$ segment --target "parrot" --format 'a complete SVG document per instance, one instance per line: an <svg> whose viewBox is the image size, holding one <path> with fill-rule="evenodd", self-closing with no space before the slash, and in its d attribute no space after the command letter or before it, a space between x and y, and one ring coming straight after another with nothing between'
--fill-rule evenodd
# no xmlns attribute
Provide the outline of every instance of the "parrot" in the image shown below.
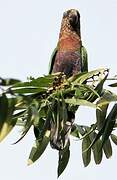
<svg viewBox="0 0 117 180"><path fill-rule="evenodd" d="M71 9L63 13L63 16L61 26L58 43L52 54L51 59L49 65L49 74L59 72L64 72L64 74L68 77L69 77L78 73L83 72L87 72L88 70L88 61L87 52L84 46L82 46L81 36L80 27L80 15L78 11L79 10Z"/></svg>
<svg viewBox="0 0 117 180"><path fill-rule="evenodd" d="M58 41L57 45L52 54L51 59L49 65L49 74L60 72L64 73L66 76L68 78L82 72L88 72L88 59L87 52L85 48L82 44L81 38L80 23L80 14L78 10L74 9L71 9L64 12L63 15L60 32ZM62 135L59 131L61 125L57 123L52 123L51 126L52 131L51 134L51 139L50 143L52 147L53 148L59 150L64 149L67 145L69 142L69 136L75 118L75 114L72 112L68 111L68 119L65 123L64 125Z"/></svg>

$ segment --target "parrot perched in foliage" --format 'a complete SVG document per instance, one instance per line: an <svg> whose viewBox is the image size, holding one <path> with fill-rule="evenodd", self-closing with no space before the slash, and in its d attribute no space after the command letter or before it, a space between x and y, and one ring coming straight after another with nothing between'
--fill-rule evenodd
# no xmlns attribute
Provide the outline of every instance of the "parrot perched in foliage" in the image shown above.
<svg viewBox="0 0 117 180"><path fill-rule="evenodd" d="M49 74L59 72L64 72L64 74L68 77L69 77L76 74L81 72L88 71L88 67L87 54L86 50L82 45L80 27L80 15L78 11L74 9L72 9L65 12L64 12L62 21L61 26L58 43L51 57L49 72Z"/></svg>
<svg viewBox="0 0 117 180"><path fill-rule="evenodd" d="M69 11L64 12L62 20L61 26L58 43L56 48L55 48L51 58L49 70L49 74L60 72L62 72L67 76L65 77L69 77L82 72L86 72L88 71L88 67L87 54L86 50L82 45L80 27L80 15L78 11L74 9L67 10ZM69 135L75 118L75 114L71 112L68 111L68 119L63 128L64 133L61 133L65 135L63 136L59 133L58 129L60 129L60 124L58 124L52 123L51 144L52 147L59 150L64 148L68 142L69 140Z"/></svg>

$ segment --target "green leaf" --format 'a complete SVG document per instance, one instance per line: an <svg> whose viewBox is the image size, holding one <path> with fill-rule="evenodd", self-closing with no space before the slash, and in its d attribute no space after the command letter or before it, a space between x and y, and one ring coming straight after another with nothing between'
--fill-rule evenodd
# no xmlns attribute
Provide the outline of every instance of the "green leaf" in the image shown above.
<svg viewBox="0 0 117 180"><path fill-rule="evenodd" d="M113 107L106 120L106 123L102 137L102 148L103 146L108 139L114 127L117 116L117 105L116 103Z"/></svg>
<svg viewBox="0 0 117 180"><path fill-rule="evenodd" d="M91 149L93 149L94 159L96 164L100 164L102 160L103 152L101 148L101 143L102 143L100 139L98 139L94 146L95 147Z"/></svg>
<svg viewBox="0 0 117 180"><path fill-rule="evenodd" d="M95 124L91 126L93 127L89 128L88 126L84 126L85 132L85 133L82 138L84 139L85 138L89 138L88 142L89 141L89 146L88 144L86 148L85 147L82 153L88 153L88 150L90 153L91 149L92 149L94 157L95 162L96 164L100 164L102 160L102 154L103 156L102 149L100 149L101 145L101 141L102 140L98 139L93 146L90 145L91 143L92 145L92 143L95 139L97 135L94 130L95 130L96 126ZM91 146L91 148L89 148L90 146Z"/></svg>
<svg viewBox="0 0 117 180"><path fill-rule="evenodd" d="M71 131L71 135L77 138L80 138L80 135L78 125L74 124L73 123Z"/></svg>
<svg viewBox="0 0 117 180"><path fill-rule="evenodd" d="M8 78L4 79L0 77L0 85L5 86L9 86L14 84L20 82L20 80L11 78Z"/></svg>
<svg viewBox="0 0 117 180"><path fill-rule="evenodd" d="M117 95L116 94L111 92L112 91L106 90L104 90L102 94L101 100L102 99L98 104L100 105L98 106L102 106L110 103L111 102L117 101Z"/></svg>
<svg viewBox="0 0 117 180"><path fill-rule="evenodd" d="M40 158L41 154L42 155L46 148L49 142L50 138L50 132L48 129L42 139L39 140L37 139L34 145L31 150L28 161L28 165L30 165Z"/></svg>
<svg viewBox="0 0 117 180"><path fill-rule="evenodd" d="M101 94L103 89L103 85L106 79L107 79L108 73L108 69L107 69L103 71L100 71L99 79L99 83L98 81L97 85L95 85L95 89L99 95Z"/></svg>
<svg viewBox="0 0 117 180"><path fill-rule="evenodd" d="M52 85L55 78L56 77L59 75L60 75L60 73L56 73L56 74L44 76L45 77L40 77L36 79L33 79L28 82L29 81L25 82L21 82L14 85L13 87L28 87L29 86L42 88L47 87L53 86Z"/></svg>
<svg viewBox="0 0 117 180"><path fill-rule="evenodd" d="M96 113L97 125L98 130L101 130L102 129L104 125L107 112L108 106L110 104L106 103L103 104L104 101L105 103L105 100L102 96L97 102L97 106L100 107L96 109Z"/></svg>
<svg viewBox="0 0 117 180"><path fill-rule="evenodd" d="M105 122L103 126L101 130L100 128L100 130L95 138L87 150L91 148L102 135L102 142L101 149L103 147L106 141L110 135L112 131L115 124L117 113L117 104L115 104L112 109L105 121Z"/></svg>
<svg viewBox="0 0 117 180"><path fill-rule="evenodd" d="M113 84L108 85L111 87L117 87L117 83L113 83Z"/></svg>
<svg viewBox="0 0 117 180"><path fill-rule="evenodd" d="M113 134L111 134L111 139L116 146L117 144L117 136Z"/></svg>
<svg viewBox="0 0 117 180"><path fill-rule="evenodd" d="M92 100L92 97L96 97L96 98L100 97L98 93L94 90L94 88L85 84L78 84L74 86L76 90L75 89L75 94L77 98L84 99L90 101L91 98Z"/></svg>
<svg viewBox="0 0 117 180"><path fill-rule="evenodd" d="M63 123L64 119L61 118L61 115L63 115L61 111L62 110L60 104L60 100L59 98L57 102L54 100L53 102L55 101L55 104L52 104L56 107L52 108L53 110L51 111L53 111L52 115L53 113L53 118L51 122L51 139L50 144L52 148L59 150L64 148L65 137L64 135L63 140L61 136L61 135L63 131L64 121Z"/></svg>
<svg viewBox="0 0 117 180"><path fill-rule="evenodd" d="M68 98L70 99L65 99L65 102L69 104L75 105L76 106L77 105L86 106L94 108L96 108L96 105L86 100L73 98Z"/></svg>
<svg viewBox="0 0 117 180"><path fill-rule="evenodd" d="M105 155L107 159L111 157L112 155L112 148L111 143L109 139L108 138L104 144L103 148Z"/></svg>
<svg viewBox="0 0 117 180"><path fill-rule="evenodd" d="M74 82L74 83L78 83L82 84L83 83L87 81L85 80L91 80L90 86L91 85L92 87L93 84L91 83L95 81L93 81L94 77L94 76L99 77L98 79L98 83L97 84L101 83L99 82L103 80L101 79L105 79L106 76L107 78L108 72L110 70L102 68L100 69L96 69L98 70L91 71L87 73L82 74L78 77L77 78ZM102 75L104 76L101 76Z"/></svg>
<svg viewBox="0 0 117 180"><path fill-rule="evenodd" d="M23 127L21 137L14 143L12 144L15 144L22 140L28 132L32 125L33 125L33 121L35 117L33 115L33 111L32 113L33 109L33 106L29 106L26 112L27 112L27 116L25 117L24 115L25 119L25 123Z"/></svg>
<svg viewBox="0 0 117 180"><path fill-rule="evenodd" d="M86 136L85 138L83 138L83 140L82 140L82 159L83 159L83 163L84 163L84 165L85 167L88 166L91 160L91 149L88 149L91 143L89 136ZM88 149L88 150L87 150Z"/></svg>
<svg viewBox="0 0 117 180"><path fill-rule="evenodd" d="M42 134L45 122L45 118L47 117L47 109L45 109L46 107L45 105L44 107L42 103L40 106L38 111L38 103L35 108L34 106L33 109L33 113L34 121L33 119L34 130L34 134L36 138L36 139L40 138L41 134Z"/></svg>
<svg viewBox="0 0 117 180"><path fill-rule="evenodd" d="M38 110L39 114L39 120L41 118L45 118L47 115L47 107L46 103L43 104L42 102L39 108L39 112Z"/></svg>
<svg viewBox="0 0 117 180"><path fill-rule="evenodd" d="M32 87L28 87L30 88L23 87L25 88L11 88L11 92L21 94L28 94L32 93L30 94L34 93L38 93L42 92L42 93L46 92L47 89L46 88Z"/></svg>
<svg viewBox="0 0 117 180"><path fill-rule="evenodd" d="M2 128L5 121L6 121L8 110L8 100L5 94L2 94L0 97L0 132Z"/></svg>
<svg viewBox="0 0 117 180"><path fill-rule="evenodd" d="M61 99L62 99L62 105L61 114L62 118L64 121L64 123L68 120L68 116L67 107L65 102L65 98L64 100L63 95Z"/></svg>
<svg viewBox="0 0 117 180"><path fill-rule="evenodd" d="M81 46L81 48L80 52L81 50L80 54L81 52L82 65L82 71L84 72L88 72L88 57L86 49L84 46Z"/></svg>
<svg viewBox="0 0 117 180"><path fill-rule="evenodd" d="M87 90L88 91L91 93L92 93L92 95L97 97L98 99L100 97L97 91L95 90L94 89L94 88L86 84L86 86L84 83L83 85ZM88 99L90 99L89 97Z"/></svg>
<svg viewBox="0 0 117 180"><path fill-rule="evenodd" d="M8 99L4 96L2 99L2 104L3 102L1 109L1 111L4 106L5 112L4 109L2 113L4 113L5 114L1 114L1 117L5 118L1 120L0 127L0 142L8 135L15 125L16 123L16 119L11 118L13 117L13 113L15 109L15 100L14 98ZM5 105L6 103L6 107ZM5 109L6 108L8 109Z"/></svg>
<svg viewBox="0 0 117 180"><path fill-rule="evenodd" d="M49 69L49 74L51 74L53 69L54 61L55 63L55 58L57 51L57 46L53 51L49 62L49 66L48 71Z"/></svg>
<svg viewBox="0 0 117 180"><path fill-rule="evenodd" d="M13 118L17 118L21 117L26 113L26 109L22 109L24 110L20 110L20 112L14 114L13 117Z"/></svg>
<svg viewBox="0 0 117 180"><path fill-rule="evenodd" d="M84 153L93 147L93 146L99 139L102 135L104 131L104 126L98 133L94 139L91 143L89 147L88 148L84 150ZM102 147L101 146L101 148L102 148Z"/></svg>
<svg viewBox="0 0 117 180"><path fill-rule="evenodd" d="M90 128L87 126L75 124L73 124L71 131L71 135L75 137L82 139L86 137L86 136L90 134L90 132L86 132L87 128ZM91 131L91 130L90 129L90 131ZM81 138L80 137L81 135Z"/></svg>
<svg viewBox="0 0 117 180"><path fill-rule="evenodd" d="M58 169L58 177L62 174L65 169L66 168L69 161L70 155L69 144L68 144L65 149L59 151L59 156Z"/></svg>
<svg viewBox="0 0 117 180"><path fill-rule="evenodd" d="M98 139L94 145L92 146L93 156L94 154L94 159L96 164L100 164L102 160L103 153L101 148L101 144L102 144L100 139ZM95 138L97 135L95 132L93 132L89 135L91 142L95 139Z"/></svg>

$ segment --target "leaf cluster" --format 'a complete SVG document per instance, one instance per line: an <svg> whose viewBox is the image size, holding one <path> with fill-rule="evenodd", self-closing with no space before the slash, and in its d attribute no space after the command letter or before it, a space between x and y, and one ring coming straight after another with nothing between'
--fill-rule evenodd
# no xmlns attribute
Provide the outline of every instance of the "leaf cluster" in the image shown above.
<svg viewBox="0 0 117 180"><path fill-rule="evenodd" d="M27 134L31 127L33 127L34 137L35 135L35 141L30 153L28 161L29 165L33 163L41 157L49 143L54 150L55 148L58 152L58 177L60 176L66 167L69 161L70 155L70 136L73 136L77 138L82 141L82 157L84 166L88 166L91 160L91 153L93 153L94 160L96 164L100 164L102 160L103 154L105 154L106 158L110 158L112 154L112 142L117 145L117 136L112 132L116 129L117 125L116 118L117 120L117 95L103 88L104 82L106 81L109 71L110 70L101 68L87 73L81 73L71 77L67 79L63 73L58 73L37 78L37 79L30 77L27 82L22 82L16 79L4 79L0 78L1 95L0 96L0 142L8 135L15 126L22 126L23 130L20 139L18 139L16 143L20 141ZM87 106L95 109L96 113L96 119L94 123L89 127L84 125L79 125L75 123L75 114L79 107L80 106ZM108 109L111 102L115 102L112 108ZM110 85L115 88L116 83Z"/></svg>

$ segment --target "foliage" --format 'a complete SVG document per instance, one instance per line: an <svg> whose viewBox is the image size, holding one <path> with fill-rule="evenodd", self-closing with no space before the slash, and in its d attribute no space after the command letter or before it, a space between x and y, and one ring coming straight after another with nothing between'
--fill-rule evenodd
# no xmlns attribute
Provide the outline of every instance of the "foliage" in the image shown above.
<svg viewBox="0 0 117 180"><path fill-rule="evenodd" d="M33 163L38 160L45 150L49 143L53 149L58 150L58 154L59 158L58 163L58 176L60 176L66 167L69 161L70 155L70 136L73 136L77 138L82 141L82 157L84 166L88 166L91 160L91 153L93 153L94 160L96 164L100 164L104 153L106 158L110 158L112 154L112 142L117 145L117 136L113 133L117 126L116 117L117 119L117 95L108 90L103 89L104 82L108 79L107 78L109 71L110 70L101 68L87 73L81 73L67 79L63 73L58 73L51 75L49 75L35 79L31 77L27 82L22 82L18 80L14 79L4 79L0 78L1 95L0 96L0 142L4 139L15 126L22 125L23 129L20 140L19 138L16 143L20 141L27 133L32 126L35 137L35 141L30 153L28 161L29 165ZM96 119L94 123L89 127L84 125L79 125L75 123L75 113L80 106L87 106L95 109L96 113ZM108 108L111 102L115 102L112 108ZM117 83L109 85L112 87L116 87Z"/></svg>

